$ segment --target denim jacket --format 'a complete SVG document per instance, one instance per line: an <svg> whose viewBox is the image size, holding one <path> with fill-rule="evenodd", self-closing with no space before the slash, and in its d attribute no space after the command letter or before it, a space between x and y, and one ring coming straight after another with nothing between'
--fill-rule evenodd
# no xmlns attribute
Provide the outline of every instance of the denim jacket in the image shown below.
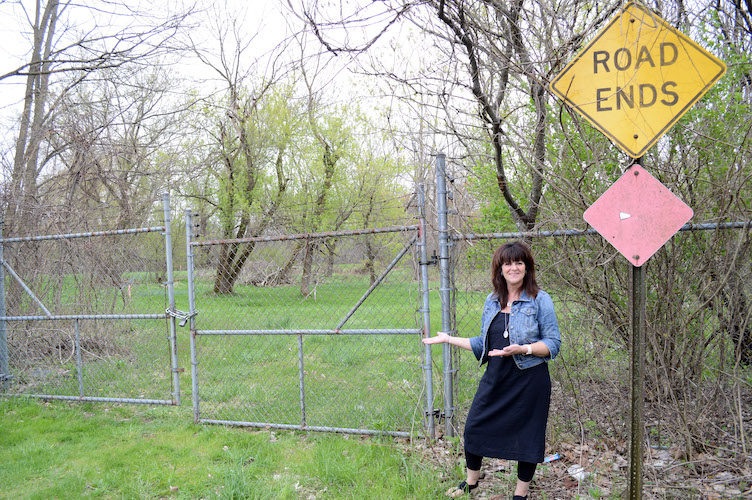
<svg viewBox="0 0 752 500"><path fill-rule="evenodd" d="M510 320L508 328L510 344L516 344L523 345L541 341L545 343L550 352L549 357L541 357L521 354L512 356L519 369L525 369L553 359L558 354L561 342L560 333L552 299L546 292L539 290L535 299L531 298L524 290L519 299L513 302L511 309ZM481 335L470 339L471 346L473 353L480 362L479 366L488 361L488 339L487 332L492 321L501 310L499 301L494 292L486 297L481 320Z"/></svg>

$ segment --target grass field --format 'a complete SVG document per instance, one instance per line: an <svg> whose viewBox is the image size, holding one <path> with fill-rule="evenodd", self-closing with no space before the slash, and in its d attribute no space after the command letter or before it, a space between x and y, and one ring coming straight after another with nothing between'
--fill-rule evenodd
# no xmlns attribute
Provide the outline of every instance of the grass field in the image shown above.
<svg viewBox="0 0 752 500"><path fill-rule="evenodd" d="M338 434L293 432L198 425L191 424L190 408L134 406L103 404L76 404L14 398L0 401L0 499L94 498L339 499L381 498L385 499L436 498L448 483L440 480L441 472L412 452L410 446L390 438L362 438Z"/></svg>

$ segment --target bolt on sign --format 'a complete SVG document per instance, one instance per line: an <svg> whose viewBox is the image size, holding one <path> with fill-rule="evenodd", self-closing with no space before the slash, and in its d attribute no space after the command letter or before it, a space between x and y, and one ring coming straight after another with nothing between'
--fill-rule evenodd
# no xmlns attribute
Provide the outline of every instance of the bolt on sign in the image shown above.
<svg viewBox="0 0 752 500"><path fill-rule="evenodd" d="M725 64L642 5L629 2L564 69L550 84L551 90L577 111L633 158L638 158L678 121L689 108L706 93L726 71Z"/></svg>

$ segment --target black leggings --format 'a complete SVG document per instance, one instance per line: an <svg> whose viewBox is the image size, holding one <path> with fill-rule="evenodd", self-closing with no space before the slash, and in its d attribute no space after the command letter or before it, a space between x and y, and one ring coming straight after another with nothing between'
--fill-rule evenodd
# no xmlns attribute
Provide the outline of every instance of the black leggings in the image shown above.
<svg viewBox="0 0 752 500"><path fill-rule="evenodd" d="M520 481L526 482L530 482L533 478L538 463L532 463L520 461L518 463L517 476ZM465 451L467 468L474 471L478 471L480 470L483 457L467 451Z"/></svg>

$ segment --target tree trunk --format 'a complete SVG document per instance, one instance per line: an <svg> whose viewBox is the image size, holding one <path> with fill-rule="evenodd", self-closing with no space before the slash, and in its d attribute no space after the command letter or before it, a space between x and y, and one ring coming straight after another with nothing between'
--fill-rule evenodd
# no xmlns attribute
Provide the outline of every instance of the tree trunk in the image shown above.
<svg viewBox="0 0 752 500"><path fill-rule="evenodd" d="M305 251L303 260L303 264L301 282L301 293L304 297L308 297L311 293L310 284L312 274L313 260L313 255L317 248L316 244L309 240L306 240L305 247Z"/></svg>
<svg viewBox="0 0 752 500"><path fill-rule="evenodd" d="M50 57L57 19L58 0L48 0L42 14L37 6L34 28L34 42L27 80L23 111L21 116L18 139L16 143L13 171L11 177L10 197L4 218L7 234L11 234L22 227L25 233L33 233L37 218L33 214L37 191L38 163L40 145L44 137L43 128L46 121L45 110L48 94Z"/></svg>
<svg viewBox="0 0 752 500"><path fill-rule="evenodd" d="M247 260L255 248L255 243L225 245L222 246L222 254L218 264L214 292L218 294L228 294L233 293L235 284ZM263 218L253 230L247 236L256 237L262 234L270 224L282 200L287 187L288 179L284 177L283 164L285 146L281 146L276 160L277 182L277 191L274 202L264 213ZM237 232L237 239L246 236L250 222L250 216L246 215L242 218L240 226ZM253 189L254 182L248 185L246 189ZM241 246L242 250L238 251Z"/></svg>
<svg viewBox="0 0 752 500"><path fill-rule="evenodd" d="M321 139L324 144L324 153L323 157L324 173L324 180L314 207L314 213L312 219L312 231L314 232L318 230L321 218L326 205L327 196L331 188L336 164L340 156L333 151L330 145ZM306 244L301 281L301 294L306 298L310 293L310 284L313 265L313 254L319 245L308 242Z"/></svg>
<svg viewBox="0 0 752 500"><path fill-rule="evenodd" d="M332 238L328 240L326 245L328 254L327 256L327 260L326 277L332 277L334 272L334 264L335 258L338 239L336 238Z"/></svg>
<svg viewBox="0 0 752 500"><path fill-rule="evenodd" d="M366 257L365 267L369 274L370 284L372 285L376 282L375 265L375 261L376 253L374 250L370 237L367 236L365 245L366 249L365 255Z"/></svg>
<svg viewBox="0 0 752 500"><path fill-rule="evenodd" d="M300 241L299 240L286 264L278 271L277 276L272 282L277 283L285 283L288 281L290 272L291 272L297 258L304 245L305 244Z"/></svg>

